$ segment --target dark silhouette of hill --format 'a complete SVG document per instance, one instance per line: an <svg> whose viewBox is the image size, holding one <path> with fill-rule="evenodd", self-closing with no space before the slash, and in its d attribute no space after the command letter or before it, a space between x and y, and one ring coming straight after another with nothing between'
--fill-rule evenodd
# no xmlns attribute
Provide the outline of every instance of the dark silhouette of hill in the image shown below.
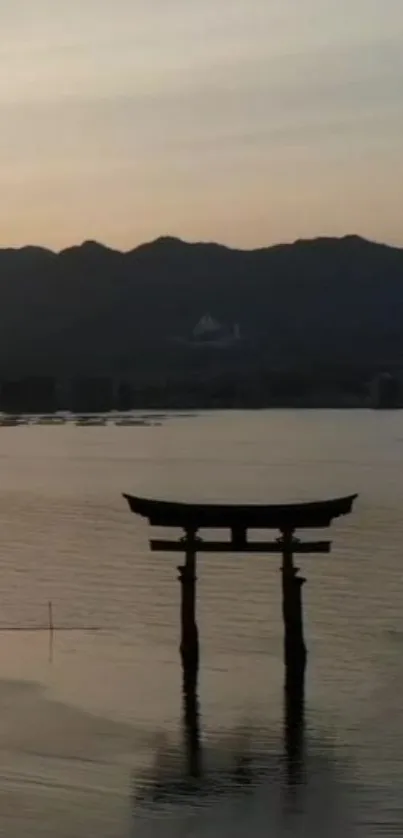
<svg viewBox="0 0 403 838"><path fill-rule="evenodd" d="M403 250L349 236L341 239L325 238L243 252L215 244L189 244L174 238L164 237L123 253L90 241L57 253L34 247L0 250L0 375L71 374L90 372L119 372L126 369L144 375L149 368L164 373L165 367L180 362L189 350L174 341L189 334L200 317L208 312L222 323L239 323L243 340L242 349L249 358L274 367L288 364L356 361L370 364L403 357Z"/></svg>

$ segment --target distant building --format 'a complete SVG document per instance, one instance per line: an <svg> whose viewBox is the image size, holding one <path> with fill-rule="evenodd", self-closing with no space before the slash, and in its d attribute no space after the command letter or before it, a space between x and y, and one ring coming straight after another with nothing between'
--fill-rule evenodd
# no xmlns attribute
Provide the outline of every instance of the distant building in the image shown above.
<svg viewBox="0 0 403 838"><path fill-rule="evenodd" d="M57 395L56 380L52 377L31 376L15 380L2 380L1 386L0 409L5 412L26 413L33 413L51 412L57 409Z"/></svg>
<svg viewBox="0 0 403 838"><path fill-rule="evenodd" d="M396 409L402 406L402 385L399 378L387 372L379 374L372 384L371 392L372 400L372 406L376 409Z"/></svg>
<svg viewBox="0 0 403 838"><path fill-rule="evenodd" d="M193 329L191 340L189 342L191 345L200 346L228 347L233 345L241 340L241 336L239 324L235 324L230 327L223 325L213 318L210 314L205 314L199 321Z"/></svg>
<svg viewBox="0 0 403 838"><path fill-rule="evenodd" d="M113 407L120 411L130 411L133 407L133 393L131 384L127 381L120 381L116 389L116 396Z"/></svg>
<svg viewBox="0 0 403 838"><path fill-rule="evenodd" d="M105 412L111 410L114 406L114 383L111 377L91 377L75 378L71 383L71 409L75 412L86 412L90 413Z"/></svg>

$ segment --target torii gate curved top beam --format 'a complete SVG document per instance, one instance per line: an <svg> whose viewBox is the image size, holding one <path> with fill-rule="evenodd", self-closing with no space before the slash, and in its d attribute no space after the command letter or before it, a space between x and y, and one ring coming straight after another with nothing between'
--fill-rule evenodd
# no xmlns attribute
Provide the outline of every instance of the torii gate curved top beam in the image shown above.
<svg viewBox="0 0 403 838"><path fill-rule="evenodd" d="M124 494L132 512L148 519L151 526L172 527L197 530L201 528L252 529L277 529L281 531L288 531L303 528L322 528L329 527L333 519L350 513L355 499L358 498L356 494L331 500L275 505L206 504L173 502L146 498Z"/></svg>

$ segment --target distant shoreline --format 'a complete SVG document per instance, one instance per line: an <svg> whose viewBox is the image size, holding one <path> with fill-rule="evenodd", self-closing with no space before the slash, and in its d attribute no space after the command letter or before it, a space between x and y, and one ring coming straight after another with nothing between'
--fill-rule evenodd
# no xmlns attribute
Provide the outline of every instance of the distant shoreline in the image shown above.
<svg viewBox="0 0 403 838"><path fill-rule="evenodd" d="M153 419L162 419L170 415L175 415L181 418L192 418L195 414L228 412L229 413L244 412L309 411L361 411L390 412L403 410L403 405L384 407L375 406L370 404L335 404L287 404L265 405L211 405L185 406L175 407L170 405L154 407L149 405L134 408L128 411L52 411L42 412L20 411L16 412L6 411L0 411L0 425L51 425L56 426L70 423L83 425L90 424L121 424L145 425L152 424Z"/></svg>

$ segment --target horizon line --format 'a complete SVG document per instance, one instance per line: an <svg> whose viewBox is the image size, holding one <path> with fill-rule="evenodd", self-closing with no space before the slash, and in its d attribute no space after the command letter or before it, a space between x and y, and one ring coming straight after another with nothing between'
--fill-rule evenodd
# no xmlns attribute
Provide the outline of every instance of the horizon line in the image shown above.
<svg viewBox="0 0 403 838"><path fill-rule="evenodd" d="M38 244L28 244L16 246L0 246L0 252L40 251L50 255L59 256L74 250L79 250L91 246L123 256L133 254L138 251L158 245L165 244L179 245L191 247L214 247L233 252L244 253L254 253L269 250L288 248L303 244L311 244L319 242L343 242L351 240L371 245L397 250L403 250L403 245L401 246L370 238L353 233L341 235L322 235L305 238L303 237L292 240L254 247L238 247L211 240L188 240L180 237L167 234L142 242L130 249L119 249L96 239L85 239L80 243L74 243L60 249L55 249Z"/></svg>

